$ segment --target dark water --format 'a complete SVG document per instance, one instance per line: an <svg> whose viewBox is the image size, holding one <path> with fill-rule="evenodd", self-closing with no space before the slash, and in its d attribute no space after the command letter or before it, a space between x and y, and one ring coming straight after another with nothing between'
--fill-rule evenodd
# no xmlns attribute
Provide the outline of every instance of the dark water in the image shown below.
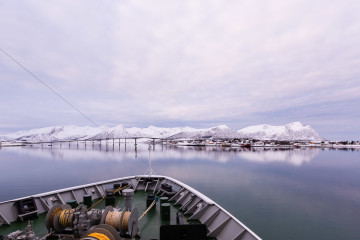
<svg viewBox="0 0 360 240"><path fill-rule="evenodd" d="M82 144L78 150L74 143L69 150L68 145L48 147L4 148L0 149L0 201L21 197L42 192L124 176L143 174L147 168L149 156L152 161L152 167L156 173L176 178L197 189L217 202L261 237L268 240L343 239L350 240L360 239L360 151L308 149L280 150L240 150L215 148L175 147L168 147L157 145L149 150L148 145L140 144L136 153L132 144L128 144L126 151L124 145L111 145L103 145L101 149L97 146L88 145L86 150Z"/></svg>

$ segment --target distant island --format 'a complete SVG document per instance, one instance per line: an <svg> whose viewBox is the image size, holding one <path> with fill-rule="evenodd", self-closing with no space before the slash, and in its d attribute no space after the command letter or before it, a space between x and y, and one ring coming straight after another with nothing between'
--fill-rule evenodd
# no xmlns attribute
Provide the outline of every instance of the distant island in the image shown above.
<svg viewBox="0 0 360 240"><path fill-rule="evenodd" d="M130 128L126 128L121 125L114 127L100 126L102 127L82 127L70 125L49 127L21 131L11 134L0 136L0 141L8 143L31 143L48 142L71 141L83 141L115 139L135 139L144 138L161 140L164 144L175 145L208 146L251 147L297 146L332 146L359 145L359 142L332 142L328 141L322 137L312 128L299 122L294 122L282 126L262 125L251 126L238 130L232 129L224 125L203 129L199 129L188 127L184 127L164 128L152 126L145 128L140 128L134 127Z"/></svg>

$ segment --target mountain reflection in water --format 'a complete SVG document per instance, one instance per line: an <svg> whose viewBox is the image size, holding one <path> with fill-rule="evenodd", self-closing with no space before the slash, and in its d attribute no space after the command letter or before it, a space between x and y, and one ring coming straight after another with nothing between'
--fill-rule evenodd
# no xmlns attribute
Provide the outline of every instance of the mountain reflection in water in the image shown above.
<svg viewBox="0 0 360 240"><path fill-rule="evenodd" d="M0 148L0 201L7 200L53 190L126 176L143 174L147 170L149 158L152 162L152 167L157 174L170 176L188 184L211 198L248 226L261 237L268 240L339 239L355 240L360 239L360 230L358 226L360 221L360 158L358 150L343 149L297 148L293 149L196 147L139 144L135 152L134 143L122 144L87 145L72 143L69 148L69 144L46 146Z"/></svg>
<svg viewBox="0 0 360 240"><path fill-rule="evenodd" d="M10 148L6 150L16 152L19 154L24 154L29 155L34 158L43 159L47 159L67 161L91 161L95 160L102 161L122 161L133 158L144 159L150 158L154 161L158 161L176 159L189 160L198 159L210 161L215 161L221 163L226 163L235 158L238 158L253 162L262 163L280 162L298 166L311 161L321 150L317 148L311 149L267 148L241 148L219 147L173 146L152 145L142 144L138 144L136 150L133 144L128 144L126 148L122 145L111 145L98 146L100 145L90 146L82 146L78 147L75 145L70 146L64 145L60 148L59 146L49 146L43 147L39 146L19 148Z"/></svg>
<svg viewBox="0 0 360 240"><path fill-rule="evenodd" d="M313 149L305 151L301 149L281 150L283 149L259 149L255 151L244 151L239 154L239 156L247 160L262 163L278 162L282 162L291 164L295 166L299 166L305 163L309 162L319 153L320 149Z"/></svg>

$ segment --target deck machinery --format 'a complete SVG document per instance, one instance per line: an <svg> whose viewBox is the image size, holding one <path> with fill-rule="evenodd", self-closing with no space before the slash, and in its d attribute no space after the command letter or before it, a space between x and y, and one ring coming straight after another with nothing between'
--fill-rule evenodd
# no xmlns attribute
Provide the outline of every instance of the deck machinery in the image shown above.
<svg viewBox="0 0 360 240"><path fill-rule="evenodd" d="M58 239L69 240L73 239L96 240L148 239L173 240L179 239L186 240L203 240L207 239L230 240L262 240L241 222L212 200L184 183L169 177L157 175L141 175L121 178L63 189L12 200L0 203L0 240L43 240ZM29 221L24 229L12 231L21 221ZM42 221L42 230L36 231L34 226L38 226L37 221ZM159 209L159 217L155 216ZM147 214L152 217L143 217ZM151 230L148 225L152 225Z"/></svg>

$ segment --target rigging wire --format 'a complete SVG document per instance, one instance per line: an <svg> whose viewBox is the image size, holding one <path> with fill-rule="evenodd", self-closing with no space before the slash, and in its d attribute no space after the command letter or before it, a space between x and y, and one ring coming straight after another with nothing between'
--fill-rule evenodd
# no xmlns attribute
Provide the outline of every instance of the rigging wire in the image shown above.
<svg viewBox="0 0 360 240"><path fill-rule="evenodd" d="M74 109L89 121L96 126L99 127L99 125L97 124L88 117L83 113L76 107L63 97L48 85L40 79L28 69L14 58L9 54L6 52L1 48L0 49L0 50L17 64L28 73L32 76L38 81L46 87L53 93L56 95L67 104Z"/></svg>

